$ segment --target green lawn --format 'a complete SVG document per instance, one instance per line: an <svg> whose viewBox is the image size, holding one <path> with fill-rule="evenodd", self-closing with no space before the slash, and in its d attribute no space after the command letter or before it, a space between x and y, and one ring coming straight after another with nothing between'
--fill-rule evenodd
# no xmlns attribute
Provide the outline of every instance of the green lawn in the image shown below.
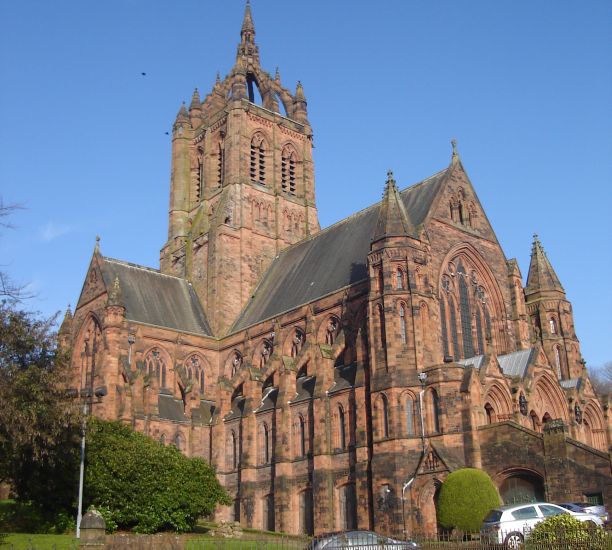
<svg viewBox="0 0 612 550"><path fill-rule="evenodd" d="M15 550L75 550L78 546L76 540L73 535L58 535L36 534L4 534L0 533L0 549L5 550L12 548Z"/></svg>

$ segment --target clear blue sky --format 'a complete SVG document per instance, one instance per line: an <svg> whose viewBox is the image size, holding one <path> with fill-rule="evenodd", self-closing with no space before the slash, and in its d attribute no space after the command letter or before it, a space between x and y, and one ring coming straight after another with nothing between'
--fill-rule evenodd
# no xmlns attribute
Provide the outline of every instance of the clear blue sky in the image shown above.
<svg viewBox="0 0 612 550"><path fill-rule="evenodd" d="M611 101L612 4L608 1L524 0L361 1L355 0L280 2L253 0L252 8L263 66L272 73L278 65L283 83L293 90L298 79L303 82L314 132L317 199L322 226L326 226L380 199L387 168L392 168L402 188L446 166L451 156L450 139L456 136L461 157L508 258L516 257L526 278L533 232L538 233L574 307L576 326L586 360L591 367L612 360L611 223L612 146ZM217 69L225 76L233 65L244 7L244 0L104 0L0 0L0 193L5 203L21 203L27 208L13 215L14 230L3 230L0 236L0 263L15 279L28 283L37 296L27 305L48 315L77 301L97 233L105 255L155 267L167 235L170 145L168 132L183 99L188 102L196 85L203 95L211 89Z"/></svg>

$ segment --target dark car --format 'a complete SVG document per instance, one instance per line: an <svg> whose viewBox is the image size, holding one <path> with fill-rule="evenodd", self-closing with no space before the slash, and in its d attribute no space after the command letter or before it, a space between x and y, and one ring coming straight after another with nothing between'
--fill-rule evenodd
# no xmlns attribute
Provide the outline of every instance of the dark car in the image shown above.
<svg viewBox="0 0 612 550"><path fill-rule="evenodd" d="M307 550L400 550L416 550L422 547L413 541L402 541L383 536L370 531L358 530L345 532L323 535L312 540L310 544L307 546Z"/></svg>
<svg viewBox="0 0 612 550"><path fill-rule="evenodd" d="M609 524L610 520L609 515L604 505L598 505L585 502L569 502L567 503L559 503L559 507L560 506L574 512L581 513L588 513L596 515L601 518L605 525Z"/></svg>

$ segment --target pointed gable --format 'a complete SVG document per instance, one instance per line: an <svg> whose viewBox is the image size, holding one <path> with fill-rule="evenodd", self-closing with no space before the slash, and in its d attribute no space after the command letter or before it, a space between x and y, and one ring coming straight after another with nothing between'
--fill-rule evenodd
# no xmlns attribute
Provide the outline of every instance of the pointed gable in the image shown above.
<svg viewBox="0 0 612 550"><path fill-rule="evenodd" d="M537 235L534 235L534 240L532 248L530 264L525 291L527 295L544 291L554 291L564 293L564 290L551 264Z"/></svg>
<svg viewBox="0 0 612 550"><path fill-rule="evenodd" d="M427 223L434 219L455 228L497 243L497 238L483 208L458 154L454 151L451 162L444 174L443 182L438 187L437 192L427 213L425 222Z"/></svg>

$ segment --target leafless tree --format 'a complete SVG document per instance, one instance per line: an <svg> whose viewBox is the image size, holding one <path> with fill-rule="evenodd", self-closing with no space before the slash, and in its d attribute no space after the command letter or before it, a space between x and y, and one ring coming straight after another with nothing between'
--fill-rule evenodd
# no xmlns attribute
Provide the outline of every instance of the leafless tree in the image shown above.
<svg viewBox="0 0 612 550"><path fill-rule="evenodd" d="M612 393L612 361L607 361L604 365L597 368L591 368L589 372L589 376L595 390L598 395L608 394Z"/></svg>
<svg viewBox="0 0 612 550"><path fill-rule="evenodd" d="M6 271L0 265L0 300L7 300L15 302L19 302L25 299L31 298L33 294L27 291L26 285L16 283ZM18 204L5 204L0 197L0 227L4 228L13 229L13 225L6 219L15 211L24 208Z"/></svg>

